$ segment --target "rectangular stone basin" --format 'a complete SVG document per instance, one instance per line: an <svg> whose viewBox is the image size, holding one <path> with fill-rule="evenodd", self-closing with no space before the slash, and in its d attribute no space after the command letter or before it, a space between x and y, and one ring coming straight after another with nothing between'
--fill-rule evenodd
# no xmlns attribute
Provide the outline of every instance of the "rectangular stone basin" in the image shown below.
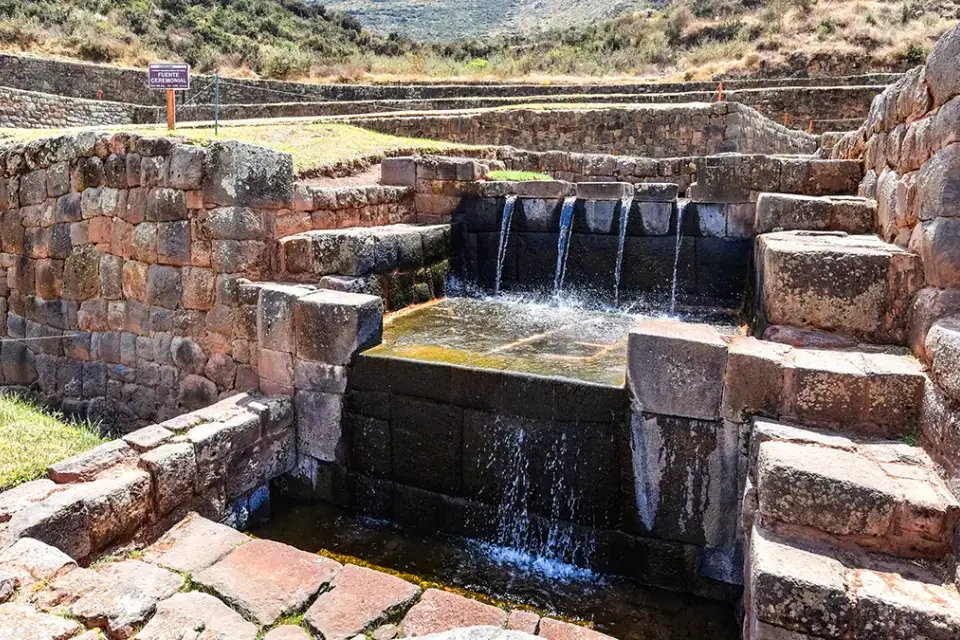
<svg viewBox="0 0 960 640"><path fill-rule="evenodd" d="M423 361L556 377L604 385L622 386L625 381L627 334L637 317L628 315L586 310L464 298L451 298L389 317L384 326L383 344L365 353L372 356L388 356Z"/></svg>

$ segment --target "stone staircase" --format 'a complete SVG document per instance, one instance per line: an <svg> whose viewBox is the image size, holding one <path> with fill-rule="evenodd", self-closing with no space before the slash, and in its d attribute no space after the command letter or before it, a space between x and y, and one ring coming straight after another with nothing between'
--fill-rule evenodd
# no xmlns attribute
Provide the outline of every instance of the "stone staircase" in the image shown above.
<svg viewBox="0 0 960 640"><path fill-rule="evenodd" d="M901 346L907 342L906 311L924 282L920 257L876 237L876 202L860 198L761 194L756 202L758 334L767 338L731 350L732 371L765 379L780 370L780 396L758 384L750 390L757 398L724 399L725 405L754 408L754 415L777 416L779 421L759 418L753 421L743 505L746 573L744 636L749 640L860 639L960 639L960 595L957 590L955 547L960 508L929 456L914 442L927 379L918 362Z"/></svg>

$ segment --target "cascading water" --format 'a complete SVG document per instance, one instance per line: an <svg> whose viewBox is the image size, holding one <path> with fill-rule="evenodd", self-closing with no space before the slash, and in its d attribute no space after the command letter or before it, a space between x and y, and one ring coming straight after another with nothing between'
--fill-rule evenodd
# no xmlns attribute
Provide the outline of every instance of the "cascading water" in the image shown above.
<svg viewBox="0 0 960 640"><path fill-rule="evenodd" d="M620 286L623 260L625 248L625 243L630 212L632 208L634 199L633 196L626 196L621 200L620 209L618 248L615 270L615 293L614 308L619 307L620 303Z"/></svg>
<svg viewBox="0 0 960 640"><path fill-rule="evenodd" d="M572 230L574 207L576 201L576 197L566 197L563 202L560 220L560 230L558 242L558 254L557 265L555 273L554 296L559 296L563 286L569 249L569 243Z"/></svg>
<svg viewBox="0 0 960 640"><path fill-rule="evenodd" d="M494 295L499 295L501 283L503 265L505 258L512 217L517 197L516 195L509 195L506 198L501 221L501 226L498 250L496 275L494 291Z"/></svg>
<svg viewBox="0 0 960 640"><path fill-rule="evenodd" d="M682 199L678 201L678 214L675 253L671 290L670 313L674 315L676 307L676 298L678 279L679 263L682 240L682 234L684 211L691 201L688 199Z"/></svg>
<svg viewBox="0 0 960 640"><path fill-rule="evenodd" d="M579 501L573 489L564 480L565 465L569 465L566 434L537 432L521 425L503 425L503 418L498 416L493 431L497 435L490 442L488 469L500 469L505 483L497 510L497 533L493 543L481 543L480 547L494 561L558 580L581 580L595 578L593 572L575 564L589 563L593 553L593 541L573 537L570 526L563 523L564 513L575 512ZM535 481L551 486L549 528L545 533L539 524L548 518L545 514L535 515L529 503ZM539 449L536 440L543 437L553 437L545 458L538 459L544 466L536 471L531 463Z"/></svg>

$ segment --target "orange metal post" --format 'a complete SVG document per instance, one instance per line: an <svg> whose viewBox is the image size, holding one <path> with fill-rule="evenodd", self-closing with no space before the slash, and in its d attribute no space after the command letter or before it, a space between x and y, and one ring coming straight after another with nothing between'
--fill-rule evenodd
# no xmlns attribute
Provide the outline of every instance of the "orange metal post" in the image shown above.
<svg viewBox="0 0 960 640"><path fill-rule="evenodd" d="M167 124L169 130L174 130L176 125L176 109L175 92L171 89L167 89Z"/></svg>

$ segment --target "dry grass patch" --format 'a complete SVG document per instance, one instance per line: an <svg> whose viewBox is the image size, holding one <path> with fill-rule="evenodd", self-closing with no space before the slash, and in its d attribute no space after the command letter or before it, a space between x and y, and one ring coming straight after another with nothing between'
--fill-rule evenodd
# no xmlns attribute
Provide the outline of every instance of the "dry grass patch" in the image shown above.
<svg viewBox="0 0 960 640"><path fill-rule="evenodd" d="M12 396L0 396L0 491L42 477L49 465L90 449L106 441L90 423L70 423L61 415L43 410L23 398Z"/></svg>

